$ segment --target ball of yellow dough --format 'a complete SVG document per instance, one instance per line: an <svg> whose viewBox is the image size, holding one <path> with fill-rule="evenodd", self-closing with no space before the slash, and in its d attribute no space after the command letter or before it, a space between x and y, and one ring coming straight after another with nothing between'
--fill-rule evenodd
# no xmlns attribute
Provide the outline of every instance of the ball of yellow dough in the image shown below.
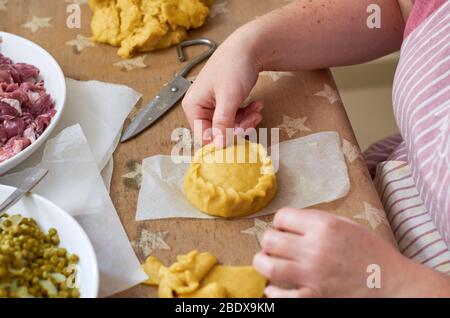
<svg viewBox="0 0 450 318"><path fill-rule="evenodd" d="M223 149L216 149L213 144L206 145L195 154L184 180L184 193L188 201L199 210L209 215L229 218L250 215L259 211L269 204L276 194L277 188L276 176L271 161L267 156L266 151L262 145L239 139L235 144Z"/></svg>

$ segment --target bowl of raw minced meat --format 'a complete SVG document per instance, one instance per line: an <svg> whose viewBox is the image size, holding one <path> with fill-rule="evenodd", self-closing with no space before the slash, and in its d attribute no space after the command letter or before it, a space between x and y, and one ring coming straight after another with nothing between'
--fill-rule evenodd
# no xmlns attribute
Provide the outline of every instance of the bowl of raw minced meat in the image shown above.
<svg viewBox="0 0 450 318"><path fill-rule="evenodd" d="M58 122L62 114L65 102L66 94L65 78L60 67L53 57L45 50L33 42L18 36L4 32L0 32L0 175L4 174L22 162L41 146L49 136Z"/></svg>

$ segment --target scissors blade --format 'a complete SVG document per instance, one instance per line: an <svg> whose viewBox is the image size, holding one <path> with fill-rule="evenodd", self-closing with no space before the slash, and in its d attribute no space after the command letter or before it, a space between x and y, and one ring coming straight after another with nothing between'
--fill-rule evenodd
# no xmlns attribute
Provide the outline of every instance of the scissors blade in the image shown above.
<svg viewBox="0 0 450 318"><path fill-rule="evenodd" d="M146 106L141 111L132 121L123 134L121 138L121 142L127 141L136 136L149 127L176 104L185 94L190 86L192 82L178 75L176 78L169 83L165 85L152 101Z"/></svg>

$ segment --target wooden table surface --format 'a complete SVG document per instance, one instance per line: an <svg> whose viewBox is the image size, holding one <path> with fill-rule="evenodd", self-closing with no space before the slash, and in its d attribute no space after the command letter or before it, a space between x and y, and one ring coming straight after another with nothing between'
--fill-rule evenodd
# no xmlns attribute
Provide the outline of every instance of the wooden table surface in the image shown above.
<svg viewBox="0 0 450 318"><path fill-rule="evenodd" d="M48 0L16 0L7 2L3 9L0 3L0 30L20 35L37 43L50 52L60 64L66 76L79 80L99 80L127 85L142 93L143 97L137 108L153 97L157 92L181 67L174 48L138 57L133 64L142 66L129 70L114 64L122 60L116 55L116 48L104 45L97 45L78 50L66 42L76 39L78 35L89 36L91 12L83 0L60 1ZM176 127L188 127L181 108L176 106L159 122L137 138L118 147L114 155L114 172L112 180L111 197L130 240L138 241L143 229L154 233L167 232L165 239L166 246L155 246L153 254L167 264L173 262L177 256L195 249L213 252L223 264L247 265L251 263L252 257L260 247L256 237L241 232L255 225L255 219L229 220L204 220L176 219L136 222L135 217L137 198L139 192L137 178L131 179L122 177L134 171L143 158L159 154L169 154L173 145L170 134ZM266 73L261 75L250 98L263 100L266 107L263 111L264 120L259 127L279 127L287 116L296 119L303 118L310 131L304 131L298 126L289 131L290 137L285 129L281 129L280 140L287 140L323 131L337 131L345 142L351 186L350 192L344 199L314 207L333 213L350 217L372 228L387 240L394 242L390 228L383 222L371 222L363 217L374 213L384 218L380 201L361 156L357 157L359 149L351 126L341 101L331 103L328 98L315 95L327 85L335 91L336 87L329 69L310 72L286 73ZM205 26L190 33L191 38L206 37L220 43L239 26L287 3L283 0L232 0L226 1L218 0L212 15ZM70 2L81 4L81 28L70 29L65 22L68 16L66 9ZM116 296L123 297L142 297L155 296L156 288L137 286ZM52 18L41 20L42 27L35 32L24 25L33 18ZM272 219L274 215L259 218L258 224L263 226ZM141 260L146 258L138 244L134 249ZM188 55L193 56L204 48L188 48ZM189 75L198 73L198 68Z"/></svg>

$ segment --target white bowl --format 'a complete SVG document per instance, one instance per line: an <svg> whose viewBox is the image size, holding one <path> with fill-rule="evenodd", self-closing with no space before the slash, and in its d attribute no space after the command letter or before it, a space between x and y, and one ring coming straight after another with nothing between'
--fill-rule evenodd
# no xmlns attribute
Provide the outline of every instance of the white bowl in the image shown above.
<svg viewBox="0 0 450 318"><path fill-rule="evenodd" d="M84 231L74 218L57 206L48 200L36 194L29 194L23 198L6 212L10 215L17 214L27 217L32 217L38 224L42 230L46 232L51 228L55 228L58 232L60 239L60 246L66 248L69 253L76 253L79 257L79 261L77 271L77 278L79 285L80 297L85 298L93 298L97 297L99 288L99 272L96 258L92 244ZM0 185L0 202L3 202L16 188Z"/></svg>
<svg viewBox="0 0 450 318"><path fill-rule="evenodd" d="M13 62L22 62L34 65L40 70L40 74L39 78L44 80L47 93L50 94L54 102L57 113L52 119L50 124L41 136L33 143L28 147L13 157L1 163L0 164L0 175L1 175L12 169L29 157L37 149L42 145L49 136L59 121L63 112L66 96L66 87L64 75L60 67L53 57L46 51L35 43L21 37L5 32L0 32L0 37L2 40L0 44L0 53L13 60Z"/></svg>

